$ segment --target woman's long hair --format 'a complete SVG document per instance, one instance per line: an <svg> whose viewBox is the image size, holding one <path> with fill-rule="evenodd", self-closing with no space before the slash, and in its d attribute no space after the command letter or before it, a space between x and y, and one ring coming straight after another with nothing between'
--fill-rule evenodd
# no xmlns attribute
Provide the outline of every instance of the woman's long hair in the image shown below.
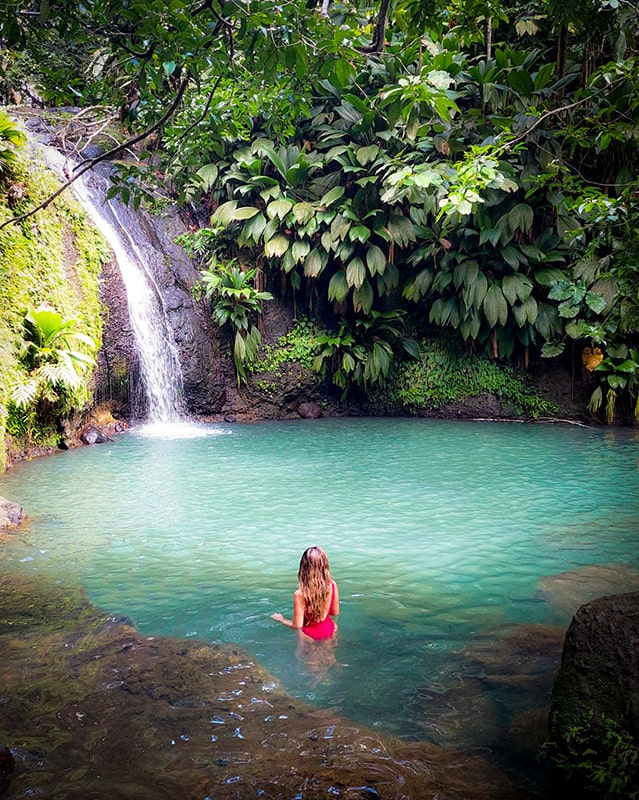
<svg viewBox="0 0 639 800"><path fill-rule="evenodd" d="M320 547L312 546L307 549L301 557L298 574L298 582L304 603L305 622L316 623L323 620L331 590L331 579L328 559L326 554Z"/></svg>

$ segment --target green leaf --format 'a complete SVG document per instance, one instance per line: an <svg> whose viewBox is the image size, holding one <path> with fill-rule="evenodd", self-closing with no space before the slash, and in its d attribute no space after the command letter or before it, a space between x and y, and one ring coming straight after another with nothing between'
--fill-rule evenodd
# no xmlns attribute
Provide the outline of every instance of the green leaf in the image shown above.
<svg viewBox="0 0 639 800"><path fill-rule="evenodd" d="M371 234L371 230L367 227L362 225L357 225L351 227L349 231L349 239L352 241L358 241L364 244L369 239Z"/></svg>
<svg viewBox="0 0 639 800"><path fill-rule="evenodd" d="M211 225L214 227L226 227L233 221L235 212L237 207L237 201L233 200L221 204L216 210L211 217Z"/></svg>
<svg viewBox="0 0 639 800"><path fill-rule="evenodd" d="M538 307L538 314L535 324L535 328L545 340L551 340L555 334L561 331L561 323L558 316L556 307L548 303L539 302Z"/></svg>
<svg viewBox="0 0 639 800"><path fill-rule="evenodd" d="M345 192L345 188L342 186L336 186L329 191L319 200L319 205L329 207L338 200L342 198Z"/></svg>
<svg viewBox="0 0 639 800"><path fill-rule="evenodd" d="M553 357L560 355L564 352L565 346L563 342L546 342L542 347L541 353L542 357L548 358Z"/></svg>
<svg viewBox="0 0 639 800"><path fill-rule="evenodd" d="M457 289L463 284L469 287L473 285L479 272L479 268L477 262L470 259L464 261L457 264L454 270L453 275L454 284Z"/></svg>
<svg viewBox="0 0 639 800"><path fill-rule="evenodd" d="M251 219L259 213L259 209L254 207L242 207L235 210L232 217L233 221L237 221Z"/></svg>
<svg viewBox="0 0 639 800"><path fill-rule="evenodd" d="M403 247L416 240L416 234L412 221L402 215L395 214L390 216L387 226L393 241L401 247Z"/></svg>
<svg viewBox="0 0 639 800"><path fill-rule="evenodd" d="M38 385L38 381L34 379L30 379L13 386L10 395L11 400L17 408L25 408L34 401L37 393Z"/></svg>
<svg viewBox="0 0 639 800"><path fill-rule="evenodd" d="M520 260L518 256L518 249L514 246L509 244L501 248L500 253L505 262L512 268L515 270L519 269Z"/></svg>
<svg viewBox="0 0 639 800"><path fill-rule="evenodd" d="M366 255L366 261L369 273L372 277L376 274L383 274L385 270L387 262L386 257L384 253L379 246L372 244L368 249Z"/></svg>
<svg viewBox="0 0 639 800"><path fill-rule="evenodd" d="M328 299L340 303L344 301L348 295L350 288L346 280L345 274L343 270L338 270L331 278L328 288Z"/></svg>
<svg viewBox="0 0 639 800"><path fill-rule="evenodd" d="M413 280L407 283L403 291L403 295L406 299L416 301L427 294L433 280L433 275L431 271L426 268L418 273Z"/></svg>
<svg viewBox="0 0 639 800"><path fill-rule="evenodd" d="M579 312L579 306L573 305L570 301L566 301L559 304L558 309L559 316L563 318L572 318L576 317Z"/></svg>
<svg viewBox="0 0 639 800"><path fill-rule="evenodd" d="M366 278L366 269L361 258L355 257L348 263L346 270L346 278L348 285L357 289L361 288Z"/></svg>
<svg viewBox="0 0 639 800"><path fill-rule="evenodd" d="M309 203L303 202L295 204L292 209L293 216L298 224L304 224L308 223L315 213L315 207Z"/></svg>
<svg viewBox="0 0 639 800"><path fill-rule="evenodd" d="M474 283L474 296L473 305L478 309L482 307L488 290L488 281L485 275L479 272Z"/></svg>
<svg viewBox="0 0 639 800"><path fill-rule="evenodd" d="M296 263L301 261L307 256L310 251L310 243L305 239L298 239L293 242L292 247L292 257Z"/></svg>
<svg viewBox="0 0 639 800"><path fill-rule="evenodd" d="M605 298L600 292L588 291L585 296L585 301L588 307L596 314L602 313L605 309L607 304Z"/></svg>
<svg viewBox="0 0 639 800"><path fill-rule="evenodd" d="M259 213L246 222L238 238L238 244L241 246L249 246L257 244L261 237L267 223L265 218L262 212Z"/></svg>
<svg viewBox="0 0 639 800"><path fill-rule="evenodd" d="M530 98L534 93L535 89L534 82L530 74L524 70L520 70L516 71L512 71L508 73L508 83L517 93L525 97Z"/></svg>
<svg viewBox="0 0 639 800"><path fill-rule="evenodd" d="M284 199L280 199L272 202L267 206L266 212L269 218L273 218L277 217L281 220L286 216L293 206L293 204L290 200Z"/></svg>
<svg viewBox="0 0 639 800"><path fill-rule="evenodd" d="M349 220L345 218L340 214L338 214L331 224L330 230L331 236L334 241L343 241L346 237L350 228L351 224Z"/></svg>
<svg viewBox="0 0 639 800"><path fill-rule="evenodd" d="M426 81L432 86L438 89L443 90L448 89L453 79L448 71L444 70L432 70L426 74Z"/></svg>
<svg viewBox="0 0 639 800"><path fill-rule="evenodd" d="M510 305L514 305L517 300L523 301L531 294L533 287L531 280L527 276L517 273L505 275L502 281L502 289L503 293Z"/></svg>
<svg viewBox="0 0 639 800"><path fill-rule="evenodd" d="M543 267L535 271L534 276L535 280L542 286L553 286L559 282L566 279L566 275L559 269L555 267Z"/></svg>
<svg viewBox="0 0 639 800"><path fill-rule="evenodd" d="M523 203L519 203L512 208L508 215L509 222L513 229L513 230L518 229L526 233L531 229L534 218L534 212L531 206Z"/></svg>
<svg viewBox="0 0 639 800"><path fill-rule="evenodd" d="M527 322L532 325L534 325L537 319L539 311L539 307L535 298L531 294L523 300L522 307L525 310Z"/></svg>
<svg viewBox="0 0 639 800"><path fill-rule="evenodd" d="M615 369L622 372L629 373L634 373L637 369L637 363L632 360L626 360L621 363L616 365L615 364Z"/></svg>
<svg viewBox="0 0 639 800"><path fill-rule="evenodd" d="M482 228L480 232L479 244L483 244L487 241L495 247L499 241L501 235L501 231L497 229L493 228Z"/></svg>
<svg viewBox="0 0 639 800"><path fill-rule="evenodd" d="M371 145L360 147L354 152L358 163L363 166L375 160L380 151L379 145Z"/></svg>
<svg viewBox="0 0 639 800"><path fill-rule="evenodd" d="M353 67L348 59L336 59L333 65L333 81L334 85L340 88L346 87L350 81L351 76L355 74Z"/></svg>
<svg viewBox="0 0 639 800"><path fill-rule="evenodd" d="M516 323L521 329L527 322L527 314L525 309L522 304L514 304L512 307L512 312Z"/></svg>
<svg viewBox="0 0 639 800"><path fill-rule="evenodd" d="M264 255L269 258L274 257L280 257L288 250L290 242L288 238L283 234L277 234L264 244Z"/></svg>
<svg viewBox="0 0 639 800"><path fill-rule="evenodd" d="M197 170L196 174L200 179L201 186L204 191L209 191L215 184L219 174L219 170L217 164L208 164L201 167Z"/></svg>
<svg viewBox="0 0 639 800"><path fill-rule="evenodd" d="M308 277L317 277L322 271L324 267L324 262L320 251L316 248L311 251L304 261L304 274Z"/></svg>
<svg viewBox="0 0 639 800"><path fill-rule="evenodd" d="M484 315L490 327L493 328L499 323L505 326L508 315L508 305L501 288L498 284L493 283L489 288L484 299L483 306Z"/></svg>
<svg viewBox="0 0 639 800"><path fill-rule="evenodd" d="M373 290L369 282L365 280L360 288L356 289L353 294L353 307L356 312L360 311L366 314L370 313L373 304L374 298Z"/></svg>

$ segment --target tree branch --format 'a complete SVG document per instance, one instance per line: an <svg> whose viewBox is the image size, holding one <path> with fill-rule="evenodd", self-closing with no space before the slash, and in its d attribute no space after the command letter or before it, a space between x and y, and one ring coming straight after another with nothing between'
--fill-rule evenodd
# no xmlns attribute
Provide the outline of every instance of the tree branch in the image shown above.
<svg viewBox="0 0 639 800"><path fill-rule="evenodd" d="M79 166L73 177L66 181L60 188L31 210L19 216L11 218L0 224L0 230L9 224L21 222L47 207L81 176L99 163L108 159L143 140L161 128L175 112L180 103L190 81L191 77L188 72L182 79L172 103L160 119L150 127L141 133L131 138L102 154L85 162Z"/></svg>
<svg viewBox="0 0 639 800"><path fill-rule="evenodd" d="M205 119L213 99L215 93L221 81L222 77L221 75L217 78L213 87L209 93L205 106L200 116L192 124L188 126L182 134L178 137L178 141L182 140L196 127Z"/></svg>
<svg viewBox="0 0 639 800"><path fill-rule="evenodd" d="M381 53L383 49L390 4L390 0L382 0L379 13L377 19L374 30L373 39L370 45L365 46L358 48L361 53L366 54L377 54Z"/></svg>

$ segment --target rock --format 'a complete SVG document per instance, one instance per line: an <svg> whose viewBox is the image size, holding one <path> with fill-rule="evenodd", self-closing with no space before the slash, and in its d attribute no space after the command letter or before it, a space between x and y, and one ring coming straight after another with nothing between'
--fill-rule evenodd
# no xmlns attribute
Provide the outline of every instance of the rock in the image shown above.
<svg viewBox="0 0 639 800"><path fill-rule="evenodd" d="M315 419L320 418L323 414L322 408L319 404L310 402L304 402L298 408L298 412L299 416L305 419Z"/></svg>
<svg viewBox="0 0 639 800"><path fill-rule="evenodd" d="M80 438L83 443L89 445L97 444L112 441L108 435L104 433L101 429L94 425L89 425L80 433Z"/></svg>
<svg viewBox="0 0 639 800"><path fill-rule="evenodd" d="M565 638L561 665L553 687L549 720L550 741L555 754L573 776L579 788L605 795L614 780L618 790L626 780L626 788L639 785L639 591L599 598L580 607L574 617ZM595 781L596 770L600 774Z"/></svg>
<svg viewBox="0 0 639 800"><path fill-rule="evenodd" d="M26 517L26 513L22 507L18 504L8 500L0 496L0 530L5 530L14 528L19 526Z"/></svg>
<svg viewBox="0 0 639 800"><path fill-rule="evenodd" d="M14 759L9 749L4 745L0 744L0 796L2 796L5 792L11 779L15 764Z"/></svg>
<svg viewBox="0 0 639 800"><path fill-rule="evenodd" d="M197 264L176 241L177 237L187 232L189 227L177 206L170 205L152 212L146 209L119 204L117 218L130 235L132 245L142 257L172 334L179 357L183 382L184 399L188 412L194 414L209 414L221 411L223 403L222 387L232 376L226 374L220 348L219 331L213 324L207 302L197 301L190 291L201 277ZM117 264L114 259L103 267L103 289L101 298L108 310L96 378L96 394L99 398L120 400L130 406L130 416L142 415L146 408L135 337L129 315L126 289ZM106 192L110 185L110 165L100 165L92 171L94 181Z"/></svg>

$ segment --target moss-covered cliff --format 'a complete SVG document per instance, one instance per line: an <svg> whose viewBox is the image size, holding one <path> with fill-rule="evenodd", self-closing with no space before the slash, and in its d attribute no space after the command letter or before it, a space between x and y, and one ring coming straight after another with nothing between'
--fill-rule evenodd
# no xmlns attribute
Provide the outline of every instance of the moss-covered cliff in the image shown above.
<svg viewBox="0 0 639 800"><path fill-rule="evenodd" d="M0 229L0 433L0 472L6 468L7 447L24 445L27 439L36 444L55 443L55 419L37 419L33 408L19 409L10 399L11 388L19 381L25 379L27 368L20 354L24 331L24 317L27 309L45 304L52 307L64 317L78 319L77 330L90 336L99 348L102 336L102 317L99 290L100 266L109 252L102 238L88 222L82 209L73 199L70 193L66 193L45 209L19 223L12 223ZM28 159L23 155L18 165L0 187L0 224L32 208L59 186L54 176L31 153ZM58 411L69 412L83 405L88 400L91 374L88 370L80 387L60 397Z"/></svg>

